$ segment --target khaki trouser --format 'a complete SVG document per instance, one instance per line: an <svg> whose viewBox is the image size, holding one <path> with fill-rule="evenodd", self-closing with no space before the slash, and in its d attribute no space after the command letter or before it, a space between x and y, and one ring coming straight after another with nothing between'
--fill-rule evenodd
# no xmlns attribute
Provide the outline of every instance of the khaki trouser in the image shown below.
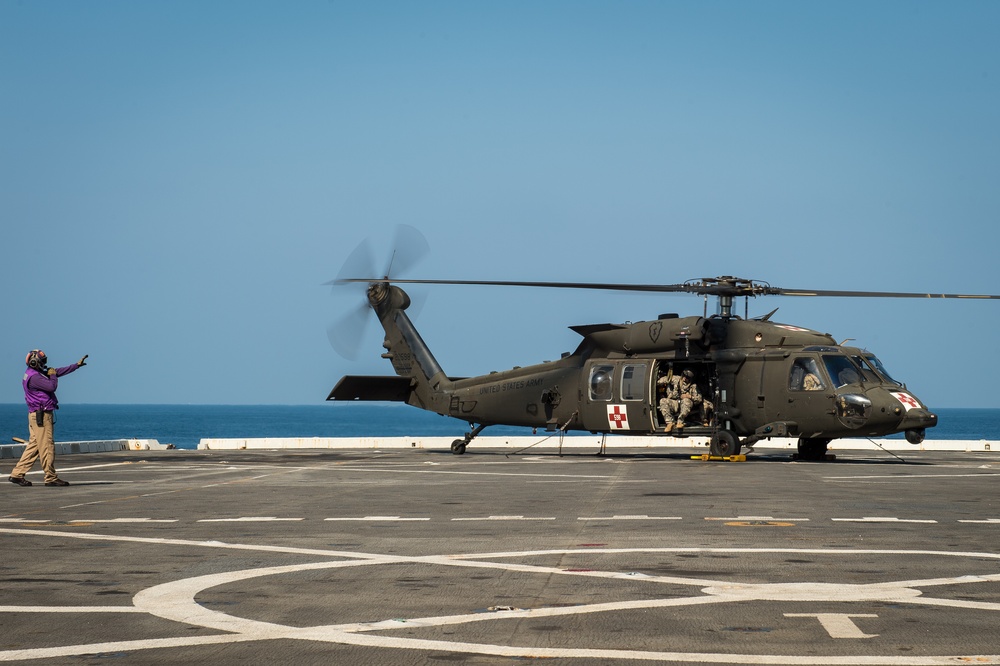
<svg viewBox="0 0 1000 666"><path fill-rule="evenodd" d="M672 424L676 422L682 427L684 426L688 416L693 408L693 401L689 398L674 399L672 398L662 398L659 402L659 408L666 424Z"/></svg>
<svg viewBox="0 0 1000 666"><path fill-rule="evenodd" d="M41 466L44 473L44 483L52 482L58 479L54 463L55 452L54 441L54 423L52 411L45 411L42 426L37 425L35 412L29 413L29 441L17 464L11 472L11 477L23 477L31 468L37 459L41 458Z"/></svg>

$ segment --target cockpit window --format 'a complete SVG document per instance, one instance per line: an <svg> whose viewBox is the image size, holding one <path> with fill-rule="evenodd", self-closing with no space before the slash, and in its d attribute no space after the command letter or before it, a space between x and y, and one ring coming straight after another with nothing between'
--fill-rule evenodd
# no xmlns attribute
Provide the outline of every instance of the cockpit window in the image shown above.
<svg viewBox="0 0 1000 666"><path fill-rule="evenodd" d="M789 377L789 390L798 391L813 391L822 390L826 388L820 372L815 358L809 357L807 358L797 358L793 364Z"/></svg>
<svg viewBox="0 0 1000 666"><path fill-rule="evenodd" d="M879 382L880 378L874 367L867 361L867 359L859 355L852 355L851 359L862 371L864 380L870 382Z"/></svg>
<svg viewBox="0 0 1000 666"><path fill-rule="evenodd" d="M878 358L871 354L865 355L865 359L875 367L882 378L891 383L900 386L903 384L892 378Z"/></svg>
<svg viewBox="0 0 1000 666"><path fill-rule="evenodd" d="M835 388L839 388L848 384L857 383L861 382L861 374L859 369L848 357L839 355L825 355L823 358L824 364Z"/></svg>

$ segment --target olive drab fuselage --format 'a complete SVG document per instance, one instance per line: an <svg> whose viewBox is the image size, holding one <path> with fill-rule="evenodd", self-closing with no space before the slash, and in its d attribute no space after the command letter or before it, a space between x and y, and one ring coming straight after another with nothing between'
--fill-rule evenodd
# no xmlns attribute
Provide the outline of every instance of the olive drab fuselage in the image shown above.
<svg viewBox="0 0 1000 666"><path fill-rule="evenodd" d="M697 417L682 432L713 437L713 442L735 442L737 450L767 437L800 437L800 444L819 443L823 453L829 440L844 437L877 437L905 431L910 442L922 441L924 429L936 425L937 419L918 398L888 374L877 357L865 350L837 345L830 335L765 319L663 315L654 320L623 324L601 324L570 327L583 337L576 350L554 361L468 378L450 378L442 370L405 312L410 300L401 287L374 281L368 288L369 301L385 330L383 357L391 361L396 377L344 376L329 396L330 400L397 400L469 423L473 428L456 453L486 426L500 424L543 429L667 436L659 390L667 383L659 380L691 370L704 404L696 405Z"/></svg>

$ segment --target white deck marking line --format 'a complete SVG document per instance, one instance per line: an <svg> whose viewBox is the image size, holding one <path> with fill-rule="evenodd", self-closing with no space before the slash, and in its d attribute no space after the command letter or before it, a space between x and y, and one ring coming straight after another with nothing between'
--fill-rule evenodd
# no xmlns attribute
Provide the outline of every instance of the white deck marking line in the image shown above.
<svg viewBox="0 0 1000 666"><path fill-rule="evenodd" d="M98 464L68 468L61 466L59 472L72 472L111 467L128 466L144 463L137 463L130 461L122 462ZM40 469L39 471L29 472L31 474L44 474Z"/></svg>
<svg viewBox="0 0 1000 666"><path fill-rule="evenodd" d="M682 520L682 517L668 516L629 515L615 515L611 516L602 516L580 517L576 518L579 521L621 520Z"/></svg>
<svg viewBox="0 0 1000 666"><path fill-rule="evenodd" d="M371 632L398 629L404 627L432 627L494 621L500 619L523 618L546 618L598 613L622 610L641 610L655 608L683 607L718 603L718 599L709 596L699 597L677 598L594 603L572 606L542 607L527 609L519 609L492 614L486 613L477 613L417 618L407 618L403 623L397 619L360 623L334 625L326 628L349 632Z"/></svg>
<svg viewBox="0 0 1000 666"><path fill-rule="evenodd" d="M135 613L144 611L133 606L0 606L0 613L117 613Z"/></svg>
<svg viewBox="0 0 1000 666"><path fill-rule="evenodd" d="M113 541L167 545L176 545L196 547L215 548L227 550L240 550L296 554L314 555L326 557L338 557L368 560L385 561L389 558L399 562L408 562L414 558L389 556L378 554L369 554L350 551L340 551L292 547L231 543L214 540L202 541L183 539L113 535L33 529L20 529L0 528L0 534L9 534L23 537L30 536L46 536L101 541Z"/></svg>
<svg viewBox="0 0 1000 666"><path fill-rule="evenodd" d="M576 517L577 521L630 520L674 521L685 520L680 516L651 516L643 514L618 514L607 516L590 516ZM929 519L903 519L892 517L864 517L862 518L829 518L835 522L905 523L938 524L940 521ZM429 517L371 516L361 517L327 517L323 521L390 521L407 522L430 521ZM173 523L180 519L116 518L114 519L76 519L64 521L68 523ZM703 517L707 521L764 521L787 522L810 522L810 518L780 518L765 516L740 516L738 517ZM201 519L195 522L302 521L306 518L250 517ZM493 516L473 518L452 518L451 521L502 520L555 520L555 517L527 517L522 516ZM51 523L52 519L39 519L2 517L0 523ZM1000 518L989 518L985 519L958 519L957 523L978 524L1000 524ZM144 494L140 497L149 497L176 492ZM86 505L74 505L64 508L74 508Z"/></svg>
<svg viewBox="0 0 1000 666"><path fill-rule="evenodd" d="M805 554L828 555L917 555L951 557L963 557L1000 560L1000 553L961 551L900 550L892 549L857 549L835 548L814 549L798 548L753 548L731 547L674 547L652 548L594 548L553 549L524 551L506 551L485 553L454 554L447 556L451 559L469 559L474 558L487 559L592 553L615 554L640 553L696 553L719 554ZM45 532L35 530L8 530L0 529L0 533L7 532L18 534L37 534ZM57 536L79 536L76 534L70 535L60 532L50 533Z"/></svg>
<svg viewBox="0 0 1000 666"><path fill-rule="evenodd" d="M113 519L76 519L65 521L68 523L173 523L178 522L178 519L162 519L140 518L115 518Z"/></svg>
<svg viewBox="0 0 1000 666"><path fill-rule="evenodd" d="M895 517L865 517L861 518L831 518L831 521L838 522L873 523L908 523L931 524L935 524L939 521L927 519L902 519Z"/></svg>
<svg viewBox="0 0 1000 666"><path fill-rule="evenodd" d="M878 634L866 634L853 622L853 618L877 618L878 615L869 613L857 614L829 613L784 613L784 617L795 618L815 618L833 639L864 639L878 637Z"/></svg>
<svg viewBox="0 0 1000 666"><path fill-rule="evenodd" d="M555 520L555 517L526 517L522 515L493 515L486 517L451 518L451 521L459 522L462 521L470 522L475 521L548 521Z"/></svg>
<svg viewBox="0 0 1000 666"><path fill-rule="evenodd" d="M67 505L59 507L60 511L61 510L69 509L108 503L113 502L119 502L123 498L117 498L113 500L103 500L88 502Z"/></svg>
<svg viewBox="0 0 1000 666"><path fill-rule="evenodd" d="M417 521L429 521L430 517L411 517L405 518L398 516L367 516L363 517L329 517L324 519L324 521L396 521L400 522Z"/></svg>
<svg viewBox="0 0 1000 666"><path fill-rule="evenodd" d="M43 648L33 648L0 652L0 661L16 661L32 659L49 659L90 654L100 654L126 652L137 650L233 643L256 640L256 637L229 634L224 635L197 637L185 637L161 639L143 639L128 641L110 642Z"/></svg>
<svg viewBox="0 0 1000 666"><path fill-rule="evenodd" d="M113 503L122 501L123 497L116 497L111 499L93 501L61 506L60 509L66 509L103 504ZM225 474L240 470L231 467L222 469L218 468L213 468L200 476L214 476L220 474ZM155 494L165 494L185 492L196 487L192 485L188 485ZM114 481L109 483L120 484L135 483L131 481ZM235 481L226 481L221 483L212 485L225 485ZM145 494L136 496L140 497L150 496L152 494ZM87 483L74 484L77 485L87 485ZM170 481L168 478L162 482ZM154 483L160 483L160 481L154 481Z"/></svg>
<svg viewBox="0 0 1000 666"><path fill-rule="evenodd" d="M376 469L346 467L335 469L343 471L376 472L382 473L391 472L405 474L442 475L492 476L509 477L567 478L576 479L611 479L612 475L585 475L563 474L519 473L484 472L457 471L418 469L411 470L389 469Z"/></svg>
<svg viewBox="0 0 1000 666"><path fill-rule="evenodd" d="M912 657L822 656L648 652L579 648L541 648L411 639L400 637L365 635L343 630L348 625L296 628L234 617L202 607L194 598L204 589L260 576L288 573L295 571L368 565L404 561L473 566L503 567L523 571L545 571L551 568L466 560L456 563L455 556L409 557L382 556L377 559L313 563L215 574L158 585L141 592L134 598L135 606L155 615L187 624L207 620L206 626L241 632L245 635L228 640L251 640L265 638L292 638L385 648L415 649L508 656L625 659L652 659L708 663L783 664L945 664L967 659L980 663L1000 663L999 655L921 656L916 660ZM701 590L707 597L659 599L650 601L654 607L689 605L714 601L719 603L753 600L812 600L865 601L879 599L940 606L954 605L947 599L921 599L919 590L905 588L900 582L869 585L848 585L805 583L761 584L734 584L730 581L717 581L715 590ZM634 549L581 549L577 552L705 552L836 553L863 554L867 552L845 549L638 548ZM0 659L40 657L54 655L47 649L0 652ZM106 646L163 647L162 639L99 645ZM0 529L6 533L51 535L64 538L82 536L57 532ZM951 579L952 584L1000 579L998 575L987 577L967 576ZM511 618L509 612L491 615L477 614L477 621ZM574 608L545 608L545 613L571 614ZM99 535L86 535L103 540L162 541L168 540L110 538ZM592 605L593 610L617 610L618 603ZM1000 553L969 553L976 558L1000 559ZM923 551L927 555L955 556L959 553L936 551ZM909 554L922 551L868 551L894 555ZM390 628L404 626L398 620L391 620ZM526 557L530 552L520 551L508 555ZM96 645L82 646L89 653L94 653ZM630 608L639 602L625 602L621 607ZM427 618L431 622L448 621L444 618ZM205 637L214 641L227 637ZM621 576L612 572L592 572ZM691 585L695 581L680 579Z"/></svg>
<svg viewBox="0 0 1000 666"><path fill-rule="evenodd" d="M242 476L235 478L228 478L215 483L200 486L201 489L210 488L250 482L277 474L282 475L295 473L308 470L310 468L293 467L286 469L280 469L276 471L265 474L260 474L256 476L246 477ZM249 471L250 469L228 466L220 472L232 472L241 473Z"/></svg>
<svg viewBox="0 0 1000 666"><path fill-rule="evenodd" d="M877 479L900 480L921 479L983 477L1000 476L1000 473L991 473L942 474L906 475L870 475L848 476L835 476L825 477L826 480L852 480L859 479L866 480Z"/></svg>
<svg viewBox="0 0 1000 666"><path fill-rule="evenodd" d="M92 506L104 504L117 503L127 499L133 499L137 497L143 497L146 495L133 495L129 496L121 496L108 500L100 500L88 502L85 502L57 507L61 510ZM174 493L179 491L170 491ZM81 484L73 484L76 485L83 485Z"/></svg>
<svg viewBox="0 0 1000 666"><path fill-rule="evenodd" d="M201 519L195 522L203 523L224 522L281 522L286 521L291 522L304 520L301 518L291 518L269 517L238 517L236 518L223 518Z"/></svg>
<svg viewBox="0 0 1000 666"><path fill-rule="evenodd" d="M369 623L359 623L297 628L241 618L203 607L194 600L202 590L256 577L356 564L340 562L282 566L209 575L167 583L143 590L134 599L137 606L165 619L217 629L261 636L312 640L375 647L526 657L630 659L723 663L767 664L945 664L969 658L976 663L1000 663L999 655L927 656L848 656L685 653L577 648L546 648L416 639L396 636L381 636L363 633L411 627L431 627L523 617L547 617L622 610L673 607L754 600L826 601L833 595L838 601L907 600L920 594L919 590L901 589L893 585L784 584L755 584L735 585L723 583L713 590L701 590L707 596L602 603L568 607L548 607L499 613L395 619ZM932 600L946 605L949 600ZM436 558L418 558L427 562ZM660 551L673 549L640 549Z"/></svg>

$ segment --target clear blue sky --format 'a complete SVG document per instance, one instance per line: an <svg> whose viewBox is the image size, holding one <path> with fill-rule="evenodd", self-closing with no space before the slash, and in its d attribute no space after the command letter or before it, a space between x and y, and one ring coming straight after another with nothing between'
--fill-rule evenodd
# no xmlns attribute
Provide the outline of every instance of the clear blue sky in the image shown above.
<svg viewBox="0 0 1000 666"><path fill-rule="evenodd" d="M0 250L3 254L0 402L20 402L24 354L39 346L60 366L89 353L91 365L62 383L61 401L106 403L319 404L342 374L390 374L373 325L358 360L349 363L330 348L325 329L362 296L325 287L360 240L372 235L384 250L395 224L421 228L432 251L407 277L676 283L691 278L733 274L789 288L1000 293L997 255L1000 208L1000 2L960 2L416 2L0 1ZM751 317L779 307L774 319L828 332L874 350L894 374L934 407L1000 407L993 377L1000 376L1000 302L769 298L750 302ZM701 313L700 298L443 287L427 289L417 325L447 373L466 376L556 358L579 343L568 325L649 319L662 312Z"/></svg>

